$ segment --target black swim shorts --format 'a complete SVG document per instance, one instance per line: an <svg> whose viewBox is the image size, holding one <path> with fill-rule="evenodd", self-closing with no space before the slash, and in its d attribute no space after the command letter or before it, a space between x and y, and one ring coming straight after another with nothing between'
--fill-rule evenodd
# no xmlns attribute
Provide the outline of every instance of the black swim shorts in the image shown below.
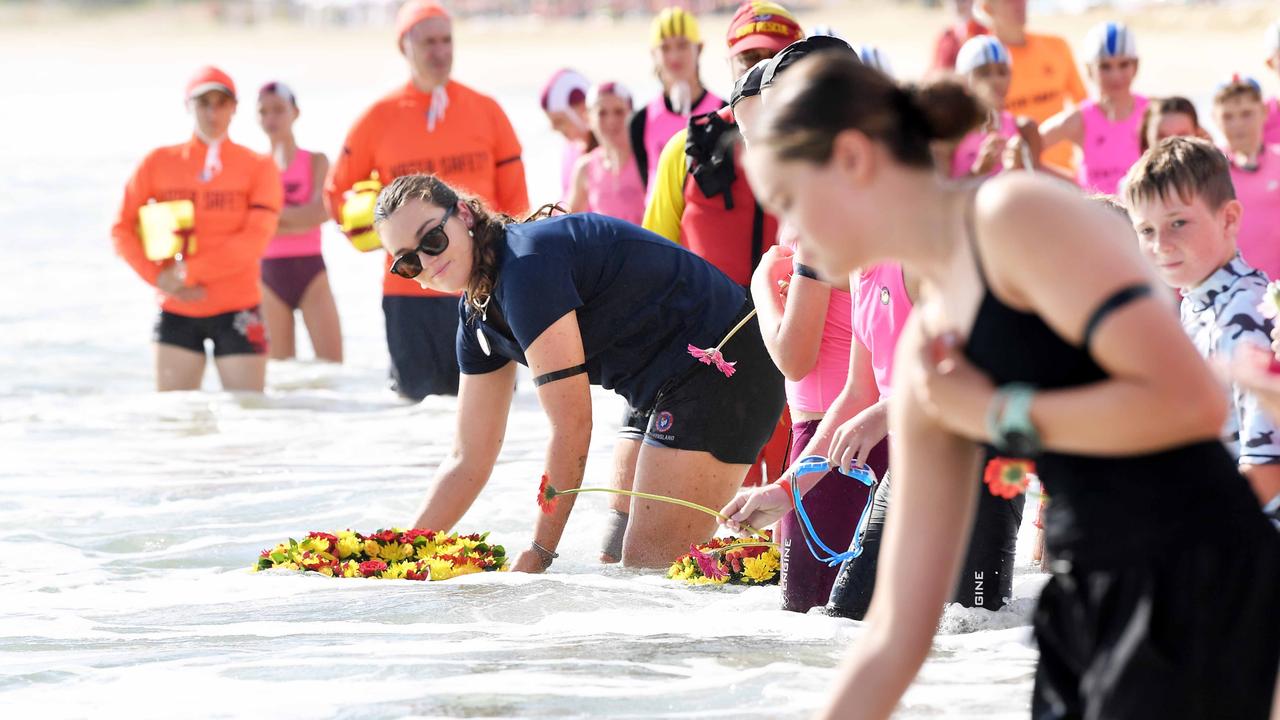
<svg viewBox="0 0 1280 720"><path fill-rule="evenodd" d="M621 437L639 439L642 433L645 445L708 452L721 461L730 464L752 465L770 438L785 406L784 379L768 354L761 337L757 320L753 318L722 349L723 358L735 364L733 377L727 377L715 367L697 362L666 382L659 391L652 409L646 412L628 408ZM730 326L734 325L753 308L749 301Z"/></svg>
<svg viewBox="0 0 1280 720"><path fill-rule="evenodd" d="M207 317L192 317L161 311L154 328L153 337L155 342L178 347L205 354L205 340L212 340L214 357L242 354L266 354L268 346L266 332L258 306L243 310L230 312Z"/></svg>

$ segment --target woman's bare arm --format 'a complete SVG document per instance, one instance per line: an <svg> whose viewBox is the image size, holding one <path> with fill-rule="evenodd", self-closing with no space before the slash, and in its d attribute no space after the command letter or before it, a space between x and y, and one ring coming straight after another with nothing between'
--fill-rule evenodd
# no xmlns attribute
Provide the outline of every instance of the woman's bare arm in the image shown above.
<svg viewBox="0 0 1280 720"><path fill-rule="evenodd" d="M1030 413L1044 447L1057 451L1099 455L1128 455L1162 450L1191 442L1216 438L1225 419L1226 396L1163 300L1163 291L1157 287L1150 296L1132 301L1111 313L1099 324L1088 349L1108 378L1088 385L1037 392ZM1034 312L1069 343L1081 344L1086 323L1107 298L1124 287L1155 282L1124 223L1071 190L1046 180L1009 174L987 184L978 194L977 233L984 266L996 295L1015 308ZM957 349L952 352L958 369L942 375L932 373L928 379L940 419L952 430L970 439L989 440L984 421L994 393L991 383L964 362ZM1017 338L1009 338L1009 352L1017 352Z"/></svg>
<svg viewBox="0 0 1280 720"><path fill-rule="evenodd" d="M449 531L471 506L489 479L504 439L515 379L515 363L509 363L496 371L480 375L463 374L460 380L456 428L452 451L439 467L434 480L413 524L414 528Z"/></svg>
<svg viewBox="0 0 1280 720"><path fill-rule="evenodd" d="M894 442L890 453L895 486L876 578L876 590L867 617L869 632L860 638L845 662L834 695L819 717L834 720L851 720L888 718L927 657L943 607L954 589L971 522L978 484L971 479L977 476L979 457L976 445L944 429L924 411L914 390L920 381L923 334L918 317L913 317L901 335L895 363L895 386L900 388L891 401L890 424Z"/></svg>

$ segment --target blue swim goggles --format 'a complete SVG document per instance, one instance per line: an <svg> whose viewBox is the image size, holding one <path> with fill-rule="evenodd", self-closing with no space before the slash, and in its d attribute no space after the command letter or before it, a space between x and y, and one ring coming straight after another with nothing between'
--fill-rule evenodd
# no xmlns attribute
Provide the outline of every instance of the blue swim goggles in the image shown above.
<svg viewBox="0 0 1280 720"><path fill-rule="evenodd" d="M849 550L842 552L835 552L820 539L804 507L796 482L785 482L791 493L795 512L801 524L801 533L812 556L818 561L834 567L846 561L858 558L863 552L863 535L874 501L876 481L872 473L864 467L855 466L846 471L836 468L840 473L861 483L871 490L858 522L857 530ZM797 480L804 475L815 474L826 474L833 469L828 459L818 455L809 455L796 462L792 480Z"/></svg>

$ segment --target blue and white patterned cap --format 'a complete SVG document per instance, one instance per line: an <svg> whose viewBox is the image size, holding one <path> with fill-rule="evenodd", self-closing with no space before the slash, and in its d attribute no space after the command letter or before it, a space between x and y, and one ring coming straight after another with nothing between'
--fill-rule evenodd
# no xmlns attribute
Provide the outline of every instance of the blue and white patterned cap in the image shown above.
<svg viewBox="0 0 1280 720"><path fill-rule="evenodd" d="M877 69L886 75L893 77L893 69L887 54L879 48L872 45L860 45L855 48L857 55L863 64Z"/></svg>
<svg viewBox="0 0 1280 720"><path fill-rule="evenodd" d="M1110 58L1138 58L1136 39L1134 34L1125 24L1114 22L1106 22L1093 27L1086 36L1081 56L1086 64Z"/></svg>
<svg viewBox="0 0 1280 720"><path fill-rule="evenodd" d="M983 35L972 38L965 42L957 54L955 69L958 74L965 75L982 66L997 63L1011 66L1011 59L1008 51L999 40L992 36Z"/></svg>

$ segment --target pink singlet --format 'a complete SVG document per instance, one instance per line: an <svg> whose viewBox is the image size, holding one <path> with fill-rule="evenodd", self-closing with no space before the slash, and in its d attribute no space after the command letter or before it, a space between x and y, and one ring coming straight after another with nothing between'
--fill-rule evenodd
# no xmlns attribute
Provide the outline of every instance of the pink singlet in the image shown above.
<svg viewBox="0 0 1280 720"><path fill-rule="evenodd" d="M642 223L645 207L645 190L641 180L634 155L630 155L626 164L617 173L605 166L606 153L604 147L598 147L587 155L586 171L588 211L608 215L638 225Z"/></svg>
<svg viewBox="0 0 1280 720"><path fill-rule="evenodd" d="M1275 145L1280 144L1280 98L1273 98L1266 102L1267 119L1264 128L1264 135L1263 139L1264 145Z"/></svg>
<svg viewBox="0 0 1280 720"><path fill-rule="evenodd" d="M690 117L701 115L712 112L724 106L726 102L708 91L704 91L704 95L693 108L689 117L673 112L668 109L664 93L660 94L645 107L644 149L647 155L647 175L650 187L654 185L659 159L663 149L672 136L687 126Z"/></svg>
<svg viewBox="0 0 1280 720"><path fill-rule="evenodd" d="M562 200L567 200L570 195L570 190L574 169L582 153L583 146L576 141L566 141L562 150L561 164Z"/></svg>
<svg viewBox="0 0 1280 720"><path fill-rule="evenodd" d="M831 288L817 361L813 369L799 381L785 381L785 388L789 407L796 411L825 413L842 391L847 381L852 337L852 295L848 292Z"/></svg>
<svg viewBox="0 0 1280 720"><path fill-rule="evenodd" d="M311 201L313 192L311 152L297 148L293 161L281 174L284 191L284 201L286 207L305 205ZM321 229L317 227L304 233L291 235L276 235L271 241L263 255L264 258L295 257L321 255Z"/></svg>
<svg viewBox="0 0 1280 720"><path fill-rule="evenodd" d="M1245 260L1255 268L1261 270L1271 279L1280 279L1280 145L1270 145L1265 147L1258 160L1258 169L1251 171L1241 169L1232 164L1230 173L1237 197L1244 209L1237 240L1238 248Z"/></svg>
<svg viewBox="0 0 1280 720"><path fill-rule="evenodd" d="M1128 170L1141 157L1139 128L1148 100L1144 96L1134 95L1134 108L1127 117L1112 122L1094 100L1085 101L1080 107L1083 130L1083 141L1080 147L1081 158L1078 164L1077 183L1087 192L1114 194L1120 181Z"/></svg>
<svg viewBox="0 0 1280 720"><path fill-rule="evenodd" d="M870 351L872 364L881 399L888 398L891 388L893 356L899 336L913 307L905 287L901 266L893 263L882 263L866 270L860 277L854 302L852 323L855 338Z"/></svg>
<svg viewBox="0 0 1280 720"><path fill-rule="evenodd" d="M980 130L968 134L961 140L954 153L951 171L951 178L967 177L978 155L979 149L989 132ZM1018 133L1016 117L1007 111L1001 111L1000 116L1000 125L998 133L1001 137L1007 139L1012 137ZM997 158L996 167L988 174L992 176L998 174L1002 168Z"/></svg>

